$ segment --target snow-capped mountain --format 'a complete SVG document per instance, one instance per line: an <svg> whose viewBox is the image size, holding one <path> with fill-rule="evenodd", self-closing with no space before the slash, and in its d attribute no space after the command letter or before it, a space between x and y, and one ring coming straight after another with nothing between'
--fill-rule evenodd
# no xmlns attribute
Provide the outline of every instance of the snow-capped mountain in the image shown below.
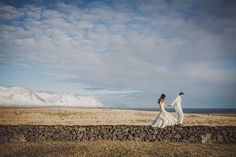
<svg viewBox="0 0 236 157"><path fill-rule="evenodd" d="M27 88L19 87L8 87L0 86L0 106L64 106L85 107L103 107L104 105L100 101L95 98L91 96L79 96L71 93L65 92L61 93L41 92L37 92Z"/></svg>
<svg viewBox="0 0 236 157"><path fill-rule="evenodd" d="M48 102L52 104L54 104L58 106L65 106L63 105L70 106L76 106L87 107L85 106L92 107L102 107L104 106L100 101L95 98L91 96L78 96L74 94L68 92L56 93L50 93L42 92L37 94L39 95L45 99Z"/></svg>
<svg viewBox="0 0 236 157"><path fill-rule="evenodd" d="M33 91L29 89L20 87L1 87L0 90L0 105L8 106L17 105L23 105L27 106L32 105L46 105L47 103L48 102L39 96Z"/></svg>

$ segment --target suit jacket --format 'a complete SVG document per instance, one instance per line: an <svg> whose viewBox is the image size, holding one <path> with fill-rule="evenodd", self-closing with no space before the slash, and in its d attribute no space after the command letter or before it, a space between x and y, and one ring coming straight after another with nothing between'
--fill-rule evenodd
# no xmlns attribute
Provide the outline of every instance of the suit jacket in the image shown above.
<svg viewBox="0 0 236 157"><path fill-rule="evenodd" d="M177 113L178 112L183 112L182 109L182 99L180 95L178 95L172 103L171 106L174 106Z"/></svg>

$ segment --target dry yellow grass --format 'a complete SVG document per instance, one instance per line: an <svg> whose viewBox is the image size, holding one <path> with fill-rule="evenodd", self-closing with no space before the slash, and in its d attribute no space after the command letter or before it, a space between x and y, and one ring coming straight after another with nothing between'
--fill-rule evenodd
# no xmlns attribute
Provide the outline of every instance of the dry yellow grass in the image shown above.
<svg viewBox="0 0 236 157"><path fill-rule="evenodd" d="M219 157L224 156L226 157L235 156L236 152L236 144L201 144L181 142L140 142L128 141L124 142L120 141L104 141L82 142L52 142L42 141L35 143L9 143L4 145L0 144L0 156L12 156L10 157L19 156L28 156L51 157L58 157L62 156L69 157L116 157L124 156L127 157L133 156L134 157L151 157L155 156L182 157Z"/></svg>
<svg viewBox="0 0 236 157"><path fill-rule="evenodd" d="M132 110L105 109L96 109L74 108L20 108L16 109L12 108L2 108L0 111L0 124L20 125L28 124L29 125L115 125L119 124L132 125L150 125L155 118L157 114L157 112L140 111ZM184 125L192 126L193 125L221 126L228 126L226 125L236 126L236 114L185 114ZM175 116L175 113L171 113Z"/></svg>
<svg viewBox="0 0 236 157"><path fill-rule="evenodd" d="M146 142L124 141L90 141L77 142L59 141L55 142L49 141L41 141L33 143L28 142L18 143L10 143L0 144L0 156L35 156L52 157L56 156L58 157L62 156L71 157L99 157L97 156L105 157L128 156L141 157L162 156L175 157L182 156L180 157L188 156L186 157L197 156L215 157L226 156L235 156L236 152L236 144L203 144L180 142ZM6 108L2 108L0 111L0 124L8 125L22 125L26 124L31 125L115 125L119 124L132 125L149 125L155 118L157 114L156 112L139 111L131 110L103 109L64 108ZM236 114L185 114L185 125L197 125L220 126L229 125L236 126Z"/></svg>

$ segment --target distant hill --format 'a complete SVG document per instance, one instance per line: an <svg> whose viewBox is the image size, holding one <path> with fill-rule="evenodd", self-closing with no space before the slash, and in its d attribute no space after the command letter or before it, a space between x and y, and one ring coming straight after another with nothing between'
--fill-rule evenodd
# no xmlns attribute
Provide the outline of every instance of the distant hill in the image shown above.
<svg viewBox="0 0 236 157"><path fill-rule="evenodd" d="M54 106L83 107L104 107L104 104L100 101L94 97L90 96L82 96L76 95L72 93L66 92L50 93L52 92L38 92L27 88L19 87L8 87L0 86L0 106Z"/></svg>

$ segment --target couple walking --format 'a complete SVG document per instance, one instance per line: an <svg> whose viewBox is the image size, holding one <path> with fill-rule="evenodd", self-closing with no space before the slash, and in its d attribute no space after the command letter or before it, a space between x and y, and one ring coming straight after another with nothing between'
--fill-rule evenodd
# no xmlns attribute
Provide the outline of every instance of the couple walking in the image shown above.
<svg viewBox="0 0 236 157"><path fill-rule="evenodd" d="M166 94L162 94L158 100L158 103L160 108L160 112L157 116L155 120L153 121L152 126L153 127L157 127L164 128L166 126L181 125L183 124L183 118L184 116L181 105L182 101L182 96L183 98L184 94L183 92L180 92L178 96L176 98L172 103L170 106L174 106L177 114L177 119L168 112L166 111L164 107L166 106L165 101Z"/></svg>

